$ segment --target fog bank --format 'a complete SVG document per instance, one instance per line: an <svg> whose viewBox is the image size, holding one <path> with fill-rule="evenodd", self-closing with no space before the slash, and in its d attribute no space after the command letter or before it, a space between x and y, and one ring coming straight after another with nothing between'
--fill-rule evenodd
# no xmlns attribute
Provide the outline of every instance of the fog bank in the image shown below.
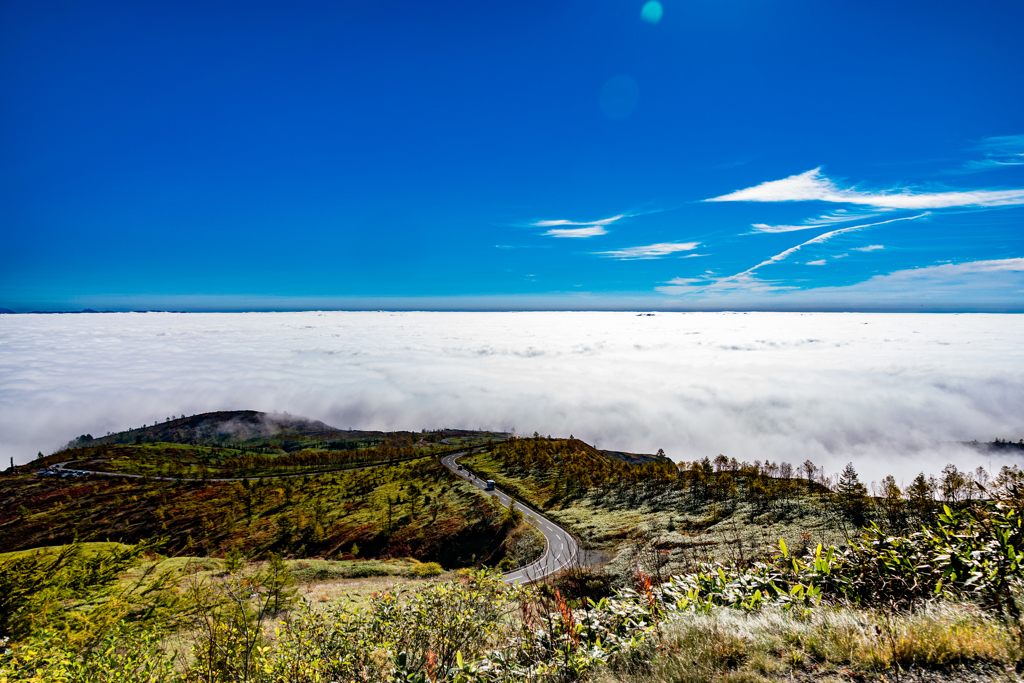
<svg viewBox="0 0 1024 683"><path fill-rule="evenodd" d="M23 463L86 432L96 436L183 414L230 409L286 411L342 428L413 429L444 427L485 428L578 437L604 448L649 453L661 448L676 460L723 454L740 460L813 461L833 473L852 460L868 481L891 473L907 481L919 471L936 472L945 464L997 466L1007 462L948 445L952 441L1024 438L1024 316L975 314L710 313L546 312L529 313L307 312L267 313L48 315L0 315L0 457Z"/></svg>

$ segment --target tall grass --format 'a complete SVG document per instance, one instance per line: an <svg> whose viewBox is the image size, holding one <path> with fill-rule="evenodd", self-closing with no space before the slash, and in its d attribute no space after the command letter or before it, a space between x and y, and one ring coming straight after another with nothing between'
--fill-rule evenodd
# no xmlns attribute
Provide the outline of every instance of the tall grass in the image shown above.
<svg viewBox="0 0 1024 683"><path fill-rule="evenodd" d="M724 608L703 613L687 612L665 625L663 643L651 643L649 653L602 672L596 677L603 683L703 683L709 681L750 681L843 671L859 674L882 673L897 666L903 670L970 666L976 672L987 668L994 677L1012 675L1008 670L1024 653L1011 631L970 603L936 602L904 615L889 617L888 624L894 638L888 638L886 615L869 610L822 606L808 613L767 608L756 613Z"/></svg>

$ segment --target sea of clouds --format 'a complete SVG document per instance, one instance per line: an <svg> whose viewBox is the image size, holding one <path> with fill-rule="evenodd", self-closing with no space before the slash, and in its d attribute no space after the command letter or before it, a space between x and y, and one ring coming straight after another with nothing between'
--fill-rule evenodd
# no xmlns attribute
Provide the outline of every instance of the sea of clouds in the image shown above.
<svg viewBox="0 0 1024 683"><path fill-rule="evenodd" d="M528 312L494 313L390 312L304 312L292 313L0 315L0 457L22 463L56 449L78 434L102 435L179 415L226 409L252 409L311 417L341 428L389 429L482 428L579 437L602 448L649 453L661 448L676 461L724 454L739 460L814 461L832 475L852 460L867 482L891 473L906 482L920 471L936 473L949 461L963 468L997 467L1016 461L951 445L955 441L1024 438L1024 315L947 314L735 313Z"/></svg>

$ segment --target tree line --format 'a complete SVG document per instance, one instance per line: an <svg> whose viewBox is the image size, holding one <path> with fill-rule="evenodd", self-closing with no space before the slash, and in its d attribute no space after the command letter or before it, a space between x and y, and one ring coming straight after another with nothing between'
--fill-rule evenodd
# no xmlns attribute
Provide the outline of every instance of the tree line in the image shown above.
<svg viewBox="0 0 1024 683"><path fill-rule="evenodd" d="M548 482L551 493L548 506L587 496L607 505L633 507L643 504L657 508L659 504L698 507L714 503L733 511L742 503L748 506L752 516L772 512L785 514L809 495L836 509L857 527L874 520L902 530L931 519L944 503L956 510L977 499L993 497L995 491L1007 492L1024 483L1024 475L1019 468L1005 466L994 475L979 467L971 473L949 463L937 477L921 473L902 488L891 474L869 487L862 482L852 462L836 475L828 476L824 470L808 459L800 464L756 460L752 463L724 456L674 463L666 459L634 464L606 457L595 448L575 438L553 439L536 435L532 438L510 438L493 449L511 476L530 476Z"/></svg>

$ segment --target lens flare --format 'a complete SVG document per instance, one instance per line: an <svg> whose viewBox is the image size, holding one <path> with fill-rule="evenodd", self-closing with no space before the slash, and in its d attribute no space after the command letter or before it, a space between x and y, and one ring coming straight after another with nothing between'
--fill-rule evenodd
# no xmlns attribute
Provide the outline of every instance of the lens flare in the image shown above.
<svg viewBox="0 0 1024 683"><path fill-rule="evenodd" d="M663 15L663 8L661 3L656 0L650 0L644 4L641 11L641 19L649 23L654 24L659 23Z"/></svg>

